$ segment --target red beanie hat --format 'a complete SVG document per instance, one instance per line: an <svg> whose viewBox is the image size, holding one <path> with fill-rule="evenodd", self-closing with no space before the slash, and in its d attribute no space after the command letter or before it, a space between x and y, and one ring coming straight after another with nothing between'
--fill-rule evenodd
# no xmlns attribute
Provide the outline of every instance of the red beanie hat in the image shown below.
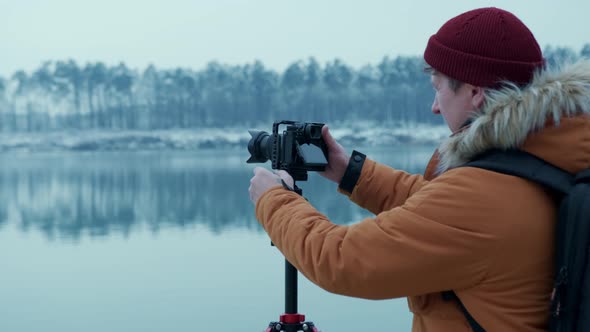
<svg viewBox="0 0 590 332"><path fill-rule="evenodd" d="M424 55L425 61L434 69L451 78L477 86L486 87L492 87L504 80L522 85L530 82L536 69L544 65L544 61L540 47L530 30L513 14L504 10L492 7L472 10L459 15L446 22L429 40Z"/></svg>

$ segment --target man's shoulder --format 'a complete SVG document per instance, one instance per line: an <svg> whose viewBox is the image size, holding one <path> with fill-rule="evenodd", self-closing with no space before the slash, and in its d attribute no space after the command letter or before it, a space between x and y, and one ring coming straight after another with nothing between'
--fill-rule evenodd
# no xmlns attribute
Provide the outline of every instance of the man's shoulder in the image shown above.
<svg viewBox="0 0 590 332"><path fill-rule="evenodd" d="M404 207L413 212L422 216L453 227L473 229L479 229L486 232L511 232L509 228L502 225L528 224L529 215L537 215L539 211L551 212L554 208L550 198L541 186L533 182L518 177L472 167L460 167L446 172L431 181L407 200Z"/></svg>

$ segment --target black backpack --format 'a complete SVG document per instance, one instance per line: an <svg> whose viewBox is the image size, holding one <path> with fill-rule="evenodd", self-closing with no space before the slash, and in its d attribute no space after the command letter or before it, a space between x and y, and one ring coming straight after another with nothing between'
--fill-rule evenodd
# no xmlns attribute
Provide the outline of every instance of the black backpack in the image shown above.
<svg viewBox="0 0 590 332"><path fill-rule="evenodd" d="M521 177L541 184L555 193L558 200L558 221L556 230L555 275L553 292L551 297L549 331L558 332L590 331L590 169L581 172L574 176L530 154L520 150L491 150L463 166L477 167L497 172ZM453 291L447 291L442 293L444 299L457 301L474 332L481 332L485 331L472 317Z"/></svg>

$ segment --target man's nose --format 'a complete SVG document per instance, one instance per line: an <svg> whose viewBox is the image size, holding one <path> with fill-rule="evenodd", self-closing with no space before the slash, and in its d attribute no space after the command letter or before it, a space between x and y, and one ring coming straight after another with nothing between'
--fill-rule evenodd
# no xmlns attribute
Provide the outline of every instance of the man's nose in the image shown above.
<svg viewBox="0 0 590 332"><path fill-rule="evenodd" d="M437 102L436 99L435 99L432 104L431 109L434 114L440 114L440 110Z"/></svg>

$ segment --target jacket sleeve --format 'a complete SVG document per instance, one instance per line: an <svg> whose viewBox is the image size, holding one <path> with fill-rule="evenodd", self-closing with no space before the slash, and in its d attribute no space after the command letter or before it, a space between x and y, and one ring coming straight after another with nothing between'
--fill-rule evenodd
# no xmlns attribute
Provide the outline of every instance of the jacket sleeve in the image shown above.
<svg viewBox="0 0 590 332"><path fill-rule="evenodd" d="M339 189L340 192L348 196L353 202L375 214L400 206L413 194L429 182L420 175L416 174L412 174L366 159L363 166L359 179L351 194Z"/></svg>
<svg viewBox="0 0 590 332"><path fill-rule="evenodd" d="M494 244L494 237L477 223L469 224L465 220L477 220L477 213L491 213L482 199L465 214L463 203L452 197L452 189L458 185L445 183L442 176L411 196L405 204L379 214L374 218L368 218L356 224L346 226L334 224L316 210L303 198L282 188L274 188L263 194L256 207L256 215L275 245L291 263L311 281L328 291L339 294L370 299L383 299L419 295L443 290L469 288L480 282L485 276L489 263L486 259ZM404 176L399 175L393 182L403 181Z"/></svg>

